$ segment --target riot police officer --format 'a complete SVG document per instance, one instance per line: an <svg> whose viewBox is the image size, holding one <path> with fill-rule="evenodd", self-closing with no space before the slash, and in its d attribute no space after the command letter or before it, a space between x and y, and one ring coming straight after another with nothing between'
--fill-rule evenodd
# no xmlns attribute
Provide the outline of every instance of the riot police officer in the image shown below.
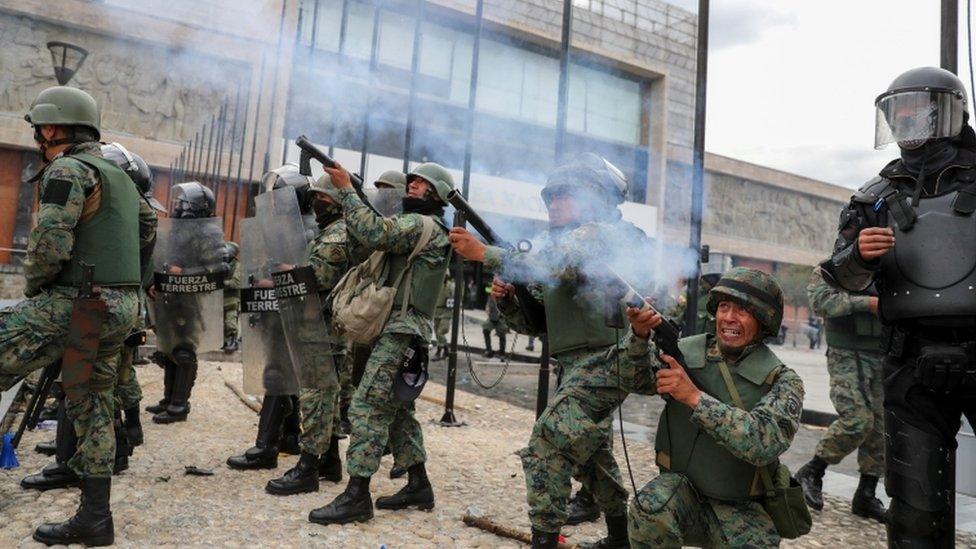
<svg viewBox="0 0 976 549"><path fill-rule="evenodd" d="M875 282L878 292L878 312L885 329L882 334L886 455L886 489L892 500L887 515L888 547L952 547L954 536L954 481L956 437L962 414L976 424L976 268L976 134L968 124L969 110L964 84L948 70L926 67L903 72L876 100L876 149L897 142L901 157L887 164L877 176L857 191L840 216L839 234L833 255L821 264L825 280L847 291L862 291Z"/></svg>
<svg viewBox="0 0 976 549"><path fill-rule="evenodd" d="M219 349L222 343L223 277L228 273L228 266L224 261L225 248L220 219L213 217L216 203L213 191L198 182L186 182L174 186L171 191L171 213L166 225L160 227L159 250L153 257L156 277L176 277L193 276L214 279L213 284L203 285L182 284L180 279L162 288L155 282L148 292L155 299L157 347L155 361L164 368L164 396L158 405L147 407L155 423L166 424L186 420L190 410L189 398L197 375L197 353Z"/></svg>

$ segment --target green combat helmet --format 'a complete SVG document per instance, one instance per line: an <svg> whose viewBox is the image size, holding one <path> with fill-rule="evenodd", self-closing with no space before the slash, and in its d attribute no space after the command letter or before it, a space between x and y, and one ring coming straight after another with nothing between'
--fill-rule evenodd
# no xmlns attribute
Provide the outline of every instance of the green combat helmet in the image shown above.
<svg viewBox="0 0 976 549"><path fill-rule="evenodd" d="M327 172L310 184L309 190L312 192L324 194L330 197L336 204L340 204L340 197L339 192L332 183L331 177Z"/></svg>
<svg viewBox="0 0 976 549"><path fill-rule="evenodd" d="M742 267L735 267L725 273L709 293L707 311L714 316L721 300L730 299L742 305L758 320L761 337L777 336L782 321L784 302L782 290L771 276L759 270Z"/></svg>
<svg viewBox="0 0 976 549"><path fill-rule="evenodd" d="M89 128L94 132L94 139L100 139L100 111L94 98L84 91L76 88L64 86L55 86L43 90L32 103L28 112L24 118L31 126L50 125L81 126Z"/></svg>
<svg viewBox="0 0 976 549"><path fill-rule="evenodd" d="M419 165L413 170L407 174L407 180L414 176L422 178L433 186L437 196L444 205L448 203L447 195L455 188L453 178L449 172L439 164L431 162L427 162Z"/></svg>
<svg viewBox="0 0 976 549"><path fill-rule="evenodd" d="M627 190L627 181L622 171L605 159L593 153L584 153L571 161L556 168L548 178L542 193L543 200L548 204L554 196L573 187L581 188L596 192L599 196L603 196L608 206L615 207L624 202Z"/></svg>
<svg viewBox="0 0 976 549"><path fill-rule="evenodd" d="M405 193L406 185L406 175L397 170L386 170L375 180L374 185L378 188L384 186L400 190L402 194Z"/></svg>

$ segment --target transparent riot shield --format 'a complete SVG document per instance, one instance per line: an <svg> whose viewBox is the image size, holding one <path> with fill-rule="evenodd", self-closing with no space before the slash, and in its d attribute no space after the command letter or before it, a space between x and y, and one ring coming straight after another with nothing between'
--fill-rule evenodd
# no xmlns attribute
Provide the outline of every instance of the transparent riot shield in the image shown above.
<svg viewBox="0 0 976 549"><path fill-rule="evenodd" d="M219 349L223 343L223 285L227 267L224 261L224 241L220 218L183 219L161 218L157 230L157 241L153 259L156 297L153 304L158 351L168 354L179 348L191 350L198 354Z"/></svg>
<svg viewBox="0 0 976 549"><path fill-rule="evenodd" d="M242 279L241 302L243 350L243 391L248 394L285 395L299 394L299 384L286 343L270 273L272 266L259 222L254 218L241 219L241 257Z"/></svg>
<svg viewBox="0 0 976 549"><path fill-rule="evenodd" d="M256 217L260 224L273 268L271 273L280 315L290 355L302 388L325 389L337 387L338 383L329 336L329 330L322 313L323 309L314 272L307 263L305 255L306 241L306 229L294 189L288 187L265 192L255 198Z"/></svg>

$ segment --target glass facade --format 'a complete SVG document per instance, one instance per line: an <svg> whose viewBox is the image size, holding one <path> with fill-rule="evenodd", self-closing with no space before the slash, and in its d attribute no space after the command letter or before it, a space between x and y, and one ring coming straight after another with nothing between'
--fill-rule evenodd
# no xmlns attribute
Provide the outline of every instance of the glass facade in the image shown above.
<svg viewBox="0 0 976 549"><path fill-rule="evenodd" d="M412 71L416 15L414 5L384 4L377 15L375 4L346 0L303 0L288 116L287 134L308 133L313 140L359 151L394 157L403 158L411 84L415 92L411 161L433 160L457 169L462 166L475 29L471 24L441 19L428 12L422 17L416 75ZM486 30L482 32L474 129L473 169L480 173L541 183L553 165L558 103L559 68L558 45L548 48ZM595 62L571 64L569 74L566 155L591 150L618 164L632 182L631 199L643 203L648 159L646 121L652 114L647 85L641 79ZM342 26L344 4L347 8L345 33Z"/></svg>

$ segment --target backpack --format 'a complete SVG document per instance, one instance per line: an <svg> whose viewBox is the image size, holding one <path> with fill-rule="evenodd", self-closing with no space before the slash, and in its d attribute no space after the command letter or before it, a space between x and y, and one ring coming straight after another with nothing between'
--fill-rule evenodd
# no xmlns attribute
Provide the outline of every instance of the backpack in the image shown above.
<svg viewBox="0 0 976 549"><path fill-rule="evenodd" d="M342 277L330 294L333 322L338 333L352 343L367 344L372 343L380 334L391 314L395 297L404 275L410 271L413 261L431 240L435 226L435 220L423 215L423 229L420 239L408 257L406 266L397 276L391 287L383 285L389 276L389 258L390 252L380 251L373 252L366 261L351 269ZM409 278L401 313L405 313L409 303Z"/></svg>

